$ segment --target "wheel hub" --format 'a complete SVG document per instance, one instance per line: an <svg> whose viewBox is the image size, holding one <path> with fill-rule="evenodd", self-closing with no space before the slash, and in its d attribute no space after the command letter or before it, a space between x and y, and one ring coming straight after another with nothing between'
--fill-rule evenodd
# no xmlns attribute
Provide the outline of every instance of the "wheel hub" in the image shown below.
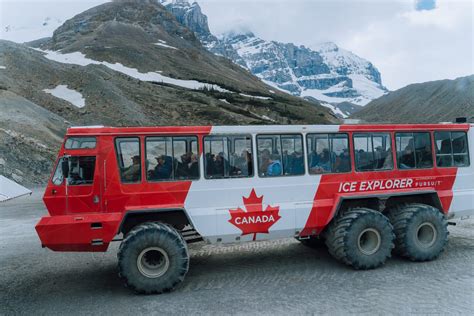
<svg viewBox="0 0 474 316"><path fill-rule="evenodd" d="M424 222L418 226L416 234L416 240L419 245L424 248L428 248L432 246L435 242L437 238L437 231L433 224L428 222Z"/></svg>
<svg viewBox="0 0 474 316"><path fill-rule="evenodd" d="M376 229L372 228L366 228L359 234L358 239L358 247L359 251L363 253L365 255L371 255L375 253L379 250L381 243L381 238L380 234Z"/></svg>
<svg viewBox="0 0 474 316"><path fill-rule="evenodd" d="M137 258L137 267L140 273L145 276L149 278L156 278L161 276L165 274L169 267L170 263L169 258L166 252L162 248L158 247L149 247L141 251L141 252Z"/></svg>

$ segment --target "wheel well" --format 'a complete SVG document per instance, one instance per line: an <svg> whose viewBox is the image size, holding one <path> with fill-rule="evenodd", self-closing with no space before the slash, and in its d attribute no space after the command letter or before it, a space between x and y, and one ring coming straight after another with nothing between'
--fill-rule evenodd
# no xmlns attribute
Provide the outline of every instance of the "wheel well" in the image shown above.
<svg viewBox="0 0 474 316"><path fill-rule="evenodd" d="M443 209L441 203L437 194L433 192L433 193L408 194L404 195L384 196L369 197L350 199L343 199L338 208L335 214L335 216L342 213L351 208L358 207L364 207L383 212L391 208L396 205L400 204L411 203L419 203L429 205L434 207L442 211Z"/></svg>
<svg viewBox="0 0 474 316"><path fill-rule="evenodd" d="M124 216L122 222L120 226L119 232L126 234L135 226L145 222L161 222L166 223L172 226L179 231L183 230L186 225L192 225L184 210L180 209L165 209L167 210L128 211Z"/></svg>

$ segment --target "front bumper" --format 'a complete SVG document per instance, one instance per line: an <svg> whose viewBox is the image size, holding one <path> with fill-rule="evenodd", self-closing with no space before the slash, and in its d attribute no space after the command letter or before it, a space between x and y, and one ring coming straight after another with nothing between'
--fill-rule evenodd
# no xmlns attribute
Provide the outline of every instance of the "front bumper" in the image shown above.
<svg viewBox="0 0 474 316"><path fill-rule="evenodd" d="M98 214L63 215L59 216L48 216L41 218L35 228L41 241L42 247L46 247L54 251L64 251L103 252L107 250L109 244L118 232L119 227L122 217L122 213L102 213Z"/></svg>

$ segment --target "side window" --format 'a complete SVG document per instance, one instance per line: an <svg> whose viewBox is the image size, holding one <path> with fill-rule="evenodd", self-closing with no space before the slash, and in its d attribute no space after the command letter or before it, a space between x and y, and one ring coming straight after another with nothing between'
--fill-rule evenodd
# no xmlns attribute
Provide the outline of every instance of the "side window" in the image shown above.
<svg viewBox="0 0 474 316"><path fill-rule="evenodd" d="M197 137L193 136L186 136L184 137L147 137L145 142L146 150L146 159L147 181L153 181L180 180L199 179L199 167L197 143Z"/></svg>
<svg viewBox="0 0 474 316"><path fill-rule="evenodd" d="M96 157L92 156L73 156L68 158L69 170L69 175L67 180L67 184L72 186L77 185L85 185L92 184L94 178ZM54 185L62 185L64 180L62 170L62 166L63 158L60 158L56 167L55 172L53 176L52 181Z"/></svg>
<svg viewBox="0 0 474 316"><path fill-rule="evenodd" d="M69 158L69 170L68 185L85 185L93 183L95 168L96 157L92 156L73 156Z"/></svg>
<svg viewBox="0 0 474 316"><path fill-rule="evenodd" d="M133 183L141 181L141 161L140 146L140 142L139 138L132 137L130 138L116 138L116 148L117 160L122 183Z"/></svg>
<svg viewBox="0 0 474 316"><path fill-rule="evenodd" d="M290 134L286 135L257 135L258 165L259 174L261 177L284 176L302 175L305 172L304 167L303 144L302 135L296 134Z"/></svg>
<svg viewBox="0 0 474 316"><path fill-rule="evenodd" d="M55 185L60 185L62 184L64 179L62 171L62 164L63 158L60 158L58 161L54 174L52 178L52 183Z"/></svg>
<svg viewBox="0 0 474 316"><path fill-rule="evenodd" d="M94 137L70 137L66 140L65 147L67 149L92 149L96 147L96 138Z"/></svg>
<svg viewBox="0 0 474 316"><path fill-rule="evenodd" d="M250 135L223 135L221 136L208 136L204 138L204 149L205 175L207 179L232 178L250 177L253 176L252 140Z"/></svg>
<svg viewBox="0 0 474 316"><path fill-rule="evenodd" d="M389 133L354 133L354 146L356 170L361 171L388 170L393 169L393 159L391 149L391 138Z"/></svg>
<svg viewBox="0 0 474 316"><path fill-rule="evenodd" d="M309 174L336 173L340 173L349 172L351 169L351 163L349 149L349 142L347 134L307 134L307 146L309 170Z"/></svg>
<svg viewBox="0 0 474 316"><path fill-rule="evenodd" d="M446 132L435 132L436 156L437 166L442 167L462 167L469 166L469 156L468 149L467 136L465 132Z"/></svg>
<svg viewBox="0 0 474 316"><path fill-rule="evenodd" d="M396 141L397 157L397 161L399 169L416 169L429 168L433 167L433 163L430 134L428 133L396 133L395 137Z"/></svg>

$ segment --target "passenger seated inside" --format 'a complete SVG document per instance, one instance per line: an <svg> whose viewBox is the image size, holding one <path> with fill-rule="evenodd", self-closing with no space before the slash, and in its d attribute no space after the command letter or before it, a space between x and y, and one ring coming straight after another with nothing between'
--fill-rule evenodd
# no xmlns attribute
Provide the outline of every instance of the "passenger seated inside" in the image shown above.
<svg viewBox="0 0 474 316"><path fill-rule="evenodd" d="M259 170L260 174L264 174L266 173L268 169L268 165L270 164L270 151L267 149L263 149L260 156L261 162L260 160Z"/></svg>
<svg viewBox="0 0 474 316"><path fill-rule="evenodd" d="M225 160L223 151L216 155L209 154L205 155L207 156L207 174L209 175L213 178L223 178L225 175L225 168L229 166L228 165L227 160Z"/></svg>
<svg viewBox="0 0 474 316"><path fill-rule="evenodd" d="M148 179L153 180L154 180L170 179L172 172L172 161L171 157L163 155L154 158L157 160L157 164L153 170L149 170L148 173Z"/></svg>
<svg viewBox="0 0 474 316"><path fill-rule="evenodd" d="M299 175L304 174L304 160L303 153L299 151L296 151L290 155L289 158L288 164L289 166L287 174L292 175Z"/></svg>
<svg viewBox="0 0 474 316"><path fill-rule="evenodd" d="M342 153L337 157L336 162L335 171L338 172L349 172L351 169L350 158L350 154L348 149L346 148L344 148Z"/></svg>
<svg viewBox="0 0 474 316"><path fill-rule="evenodd" d="M199 177L199 168L197 155L192 152L188 152L180 156L181 161L177 162L175 169L175 174L177 179L195 179Z"/></svg>
<svg viewBox="0 0 474 316"><path fill-rule="evenodd" d="M232 169L232 175L243 176L247 176L252 175L252 169L253 171L252 162L252 157L249 151L247 150L243 150L240 157L236 158L235 161L235 165Z"/></svg>
<svg viewBox="0 0 474 316"><path fill-rule="evenodd" d="M400 169L410 169L415 168L415 159L412 146L411 145L407 145L401 155L400 160Z"/></svg>
<svg viewBox="0 0 474 316"><path fill-rule="evenodd" d="M272 156L271 154L265 175L271 177L276 176L280 176L282 173L282 166L280 160L280 156L277 154L273 154Z"/></svg>
<svg viewBox="0 0 474 316"><path fill-rule="evenodd" d="M136 155L131 158L132 160L132 165L127 168L123 171L122 176L123 181L132 182L138 181L140 178L140 173L141 169L140 162L140 156Z"/></svg>
<svg viewBox="0 0 474 316"><path fill-rule="evenodd" d="M433 159L430 144L425 144L422 151L418 152L417 159L417 163L419 168L429 168L433 166Z"/></svg>
<svg viewBox="0 0 474 316"><path fill-rule="evenodd" d="M322 152L312 161L312 165L310 165L310 173L313 174L319 174L326 173L331 171L331 163L329 150L325 147Z"/></svg>

